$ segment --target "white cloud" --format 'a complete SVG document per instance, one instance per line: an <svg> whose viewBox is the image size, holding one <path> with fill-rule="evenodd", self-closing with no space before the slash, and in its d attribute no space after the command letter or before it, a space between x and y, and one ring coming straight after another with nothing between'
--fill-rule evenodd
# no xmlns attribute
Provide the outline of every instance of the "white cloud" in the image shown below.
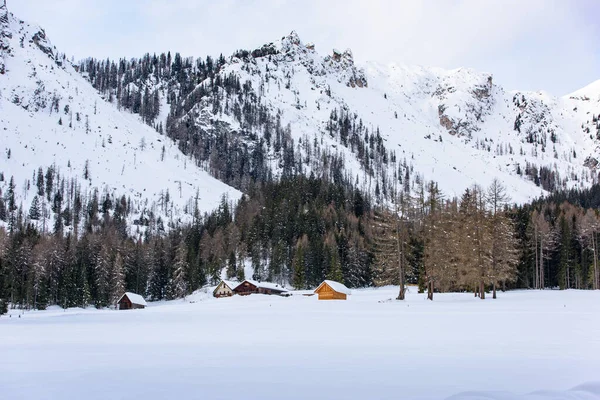
<svg viewBox="0 0 600 400"><path fill-rule="evenodd" d="M251 48L277 39L292 30L297 30L303 40L316 43L318 51L324 54L334 47L343 49L351 47L357 61L372 60L453 68L465 66L493 73L497 81L509 89L537 90L544 89L556 94L565 94L600 77L600 56L596 50L600 30L593 22L592 15L600 10L593 0L424 0L420 1L406 0L231 0L209 1L175 0L54 0L9 0L9 8L23 19L34 20L44 26L54 43L62 50L77 57L93 56L100 57L138 56L146 52L178 51L185 55L198 56L228 54L239 48Z"/></svg>

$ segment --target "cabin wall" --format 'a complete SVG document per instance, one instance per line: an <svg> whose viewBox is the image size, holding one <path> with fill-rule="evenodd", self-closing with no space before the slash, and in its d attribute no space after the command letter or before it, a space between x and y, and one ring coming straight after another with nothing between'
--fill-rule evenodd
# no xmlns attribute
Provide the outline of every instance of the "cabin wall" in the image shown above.
<svg viewBox="0 0 600 400"><path fill-rule="evenodd" d="M318 299L321 300L347 300L347 295L343 293L333 292L326 292L324 293L319 293L318 295Z"/></svg>
<svg viewBox="0 0 600 400"><path fill-rule="evenodd" d="M118 305L118 309L121 310L138 309L142 309L146 307L143 305L135 304L131 302L127 296L125 296L119 301Z"/></svg>
<svg viewBox="0 0 600 400"><path fill-rule="evenodd" d="M258 288L255 286L247 282L246 282L236 287L236 288L234 292L240 295L247 295L251 294L256 293L258 292Z"/></svg>
<svg viewBox="0 0 600 400"><path fill-rule="evenodd" d="M228 297L233 296L234 293L233 292L228 286L222 284L215 290L214 295L214 297Z"/></svg>
<svg viewBox="0 0 600 400"><path fill-rule="evenodd" d="M118 304L119 311L120 310L125 310L132 309L132 304L129 299L126 296L121 299L121 300Z"/></svg>
<svg viewBox="0 0 600 400"><path fill-rule="evenodd" d="M347 300L347 295L344 293L337 292L332 289L329 285L326 284L321 287L317 293L318 293L318 299L321 300Z"/></svg>

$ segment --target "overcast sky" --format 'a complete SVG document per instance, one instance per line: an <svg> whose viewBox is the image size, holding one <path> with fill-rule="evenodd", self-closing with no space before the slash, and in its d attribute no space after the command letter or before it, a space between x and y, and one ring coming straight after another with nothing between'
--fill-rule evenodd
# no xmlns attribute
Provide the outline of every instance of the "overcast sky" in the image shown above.
<svg viewBox="0 0 600 400"><path fill-rule="evenodd" d="M545 90L556 95L567 94L600 78L600 0L288 0L7 0L8 9L22 19L40 24L60 51L79 59L89 56L118 58L139 56L147 52L177 51L185 56L228 55L237 49L251 49L278 39L293 30L297 31L302 41L315 43L318 52L325 56L333 48L351 48L357 62L368 60L453 68L464 66L494 74L495 81L509 90Z"/></svg>

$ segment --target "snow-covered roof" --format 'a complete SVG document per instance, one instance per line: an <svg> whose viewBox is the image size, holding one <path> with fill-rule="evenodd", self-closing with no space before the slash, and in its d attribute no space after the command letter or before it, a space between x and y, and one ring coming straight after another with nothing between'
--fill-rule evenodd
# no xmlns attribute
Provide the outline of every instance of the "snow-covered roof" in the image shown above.
<svg viewBox="0 0 600 400"><path fill-rule="evenodd" d="M341 293L348 294L346 295L351 295L351 290L347 288L344 284L334 281L330 280L326 280L314 291L317 292L325 283L335 291Z"/></svg>
<svg viewBox="0 0 600 400"><path fill-rule="evenodd" d="M130 300L132 304L147 306L147 304L145 300L141 295L130 292L126 292L118 301L119 303L124 296L127 296L129 300Z"/></svg>
<svg viewBox="0 0 600 400"><path fill-rule="evenodd" d="M241 283L227 280L222 280L216 287L213 292L214 292L222 285L220 284L224 284L232 290L240 284Z"/></svg>
<svg viewBox="0 0 600 400"><path fill-rule="evenodd" d="M286 292L287 290L286 288L274 283L268 282L260 282L253 280L246 279L244 282L247 282L259 288L267 289L272 290L283 292ZM243 282L239 284L241 285Z"/></svg>

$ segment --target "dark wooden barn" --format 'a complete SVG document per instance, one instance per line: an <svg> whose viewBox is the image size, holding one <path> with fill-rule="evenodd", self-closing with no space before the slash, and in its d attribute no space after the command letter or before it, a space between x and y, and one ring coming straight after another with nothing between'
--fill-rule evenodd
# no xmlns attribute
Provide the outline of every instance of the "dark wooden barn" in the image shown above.
<svg viewBox="0 0 600 400"><path fill-rule="evenodd" d="M234 294L245 295L259 293L257 294L276 295L286 296L289 295L288 290L277 284L272 283L268 282L259 282L251 280L246 280L234 288Z"/></svg>
<svg viewBox="0 0 600 400"><path fill-rule="evenodd" d="M254 293L258 293L258 283L252 282L254 281L245 280L233 289L234 293L240 295L249 295Z"/></svg>
<svg viewBox="0 0 600 400"><path fill-rule="evenodd" d="M117 306L119 310L139 309L143 309L147 304L143 297L137 294L129 292L126 292L117 302Z"/></svg>

